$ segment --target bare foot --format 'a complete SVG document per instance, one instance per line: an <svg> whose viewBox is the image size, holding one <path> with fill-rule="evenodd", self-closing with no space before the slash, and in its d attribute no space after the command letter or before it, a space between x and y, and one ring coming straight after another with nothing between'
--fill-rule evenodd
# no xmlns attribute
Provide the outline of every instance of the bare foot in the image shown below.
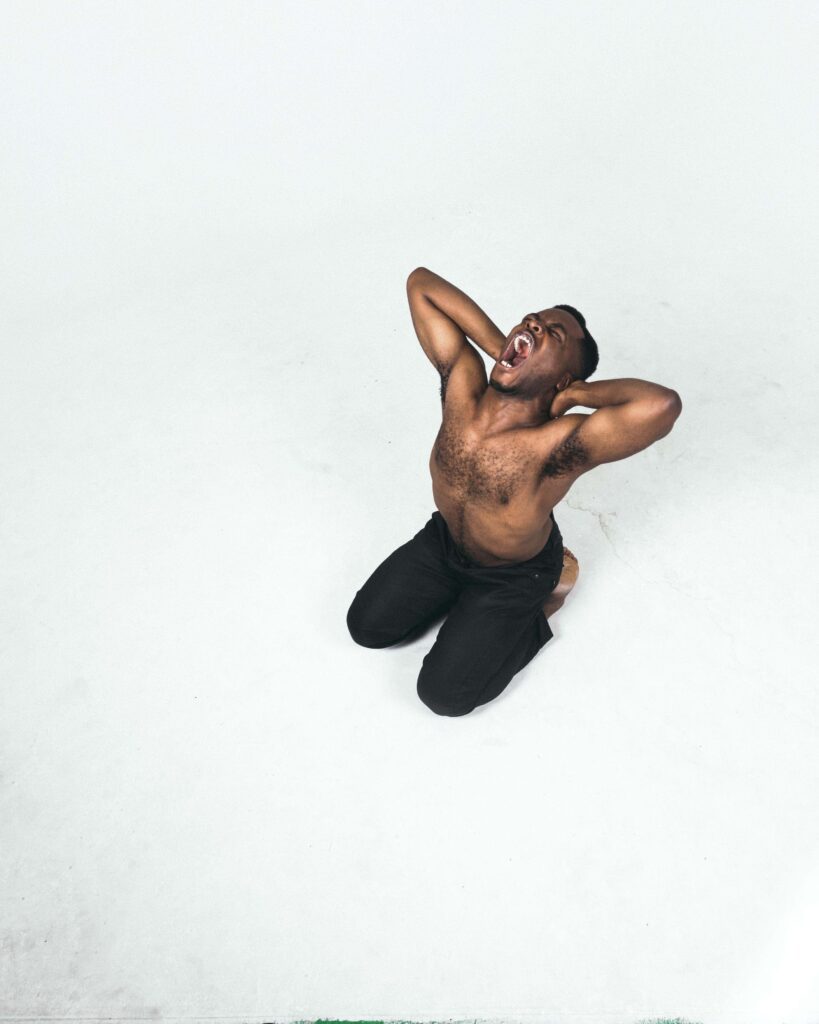
<svg viewBox="0 0 819 1024"><path fill-rule="evenodd" d="M577 558L569 549L564 546L563 568L558 583L543 606L543 613L547 619L563 605L566 597L576 582L579 572L579 564Z"/></svg>

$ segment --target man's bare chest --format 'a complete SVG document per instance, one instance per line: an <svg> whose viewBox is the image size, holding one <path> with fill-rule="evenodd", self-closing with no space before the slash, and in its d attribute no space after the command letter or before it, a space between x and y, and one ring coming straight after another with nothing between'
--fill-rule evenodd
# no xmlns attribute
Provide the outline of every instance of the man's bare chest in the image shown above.
<svg viewBox="0 0 819 1024"><path fill-rule="evenodd" d="M434 485L452 499L464 503L508 505L520 498L528 502L546 492L553 502L559 502L586 461L586 453L575 437L576 432L557 422L536 430L527 429L511 431L491 438L480 436L463 416L445 415L431 452L430 469Z"/></svg>
<svg viewBox="0 0 819 1024"><path fill-rule="evenodd" d="M442 424L432 449L430 467L434 482L448 491L451 497L464 501L508 505L520 496L532 497L539 487L542 457L520 438L508 435L491 439L481 438L461 423L445 420Z"/></svg>

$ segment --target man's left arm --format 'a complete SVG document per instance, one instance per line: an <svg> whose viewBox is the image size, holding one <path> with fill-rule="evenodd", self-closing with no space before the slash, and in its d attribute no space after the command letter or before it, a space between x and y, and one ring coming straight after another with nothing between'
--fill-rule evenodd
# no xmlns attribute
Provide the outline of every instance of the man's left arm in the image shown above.
<svg viewBox="0 0 819 1024"><path fill-rule="evenodd" d="M584 406L597 410L582 421L575 434L575 441L584 447L590 465L620 460L641 451L670 432L682 409L681 397L674 390L649 381L633 378L623 378L590 382L574 381L552 401L551 413L553 418L561 415L574 406Z"/></svg>

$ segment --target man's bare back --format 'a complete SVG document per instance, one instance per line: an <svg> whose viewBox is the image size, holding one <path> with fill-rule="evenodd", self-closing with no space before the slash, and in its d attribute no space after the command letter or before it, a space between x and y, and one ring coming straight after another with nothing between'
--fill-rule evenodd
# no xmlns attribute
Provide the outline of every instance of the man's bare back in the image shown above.
<svg viewBox="0 0 819 1024"><path fill-rule="evenodd" d="M410 273L406 286L413 323L424 351L439 371L441 382L442 422L429 459L434 500L456 543L469 560L486 566L516 563L531 558L546 545L552 526L551 512L581 474L599 464L625 458L645 448L669 432L682 407L678 393L652 382L632 378L587 382L590 350L585 324L559 306L527 315L506 337L467 295L423 266ZM495 360L488 379L482 358L466 339L470 338ZM591 414L566 413L576 405L597 409Z"/></svg>

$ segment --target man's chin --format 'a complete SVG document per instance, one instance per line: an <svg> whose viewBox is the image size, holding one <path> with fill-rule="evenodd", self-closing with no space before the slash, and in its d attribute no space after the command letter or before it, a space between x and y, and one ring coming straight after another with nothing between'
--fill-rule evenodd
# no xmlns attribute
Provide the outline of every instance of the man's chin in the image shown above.
<svg viewBox="0 0 819 1024"><path fill-rule="evenodd" d="M491 375L488 380L488 385L498 392L505 393L514 393L518 390L517 386L513 384L509 385L505 385Z"/></svg>

